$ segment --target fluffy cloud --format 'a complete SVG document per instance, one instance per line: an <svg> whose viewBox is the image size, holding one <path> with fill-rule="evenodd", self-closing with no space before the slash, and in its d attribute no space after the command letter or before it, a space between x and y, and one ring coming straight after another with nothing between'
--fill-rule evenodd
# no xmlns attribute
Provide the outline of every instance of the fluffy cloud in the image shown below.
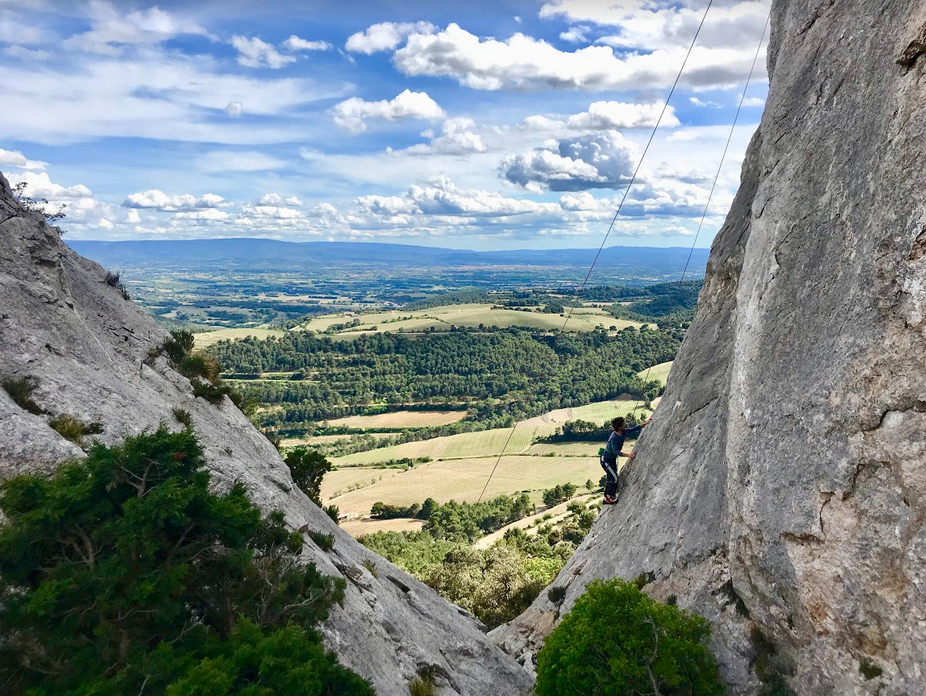
<svg viewBox="0 0 926 696"><path fill-rule="evenodd" d="M330 43L323 41L312 41L303 39L295 35L291 35L288 39L281 44L286 50L293 51L327 51L333 47Z"/></svg>
<svg viewBox="0 0 926 696"><path fill-rule="evenodd" d="M600 233L612 218L618 202L617 198L597 198L587 192L566 193L557 202L543 202L503 196L495 192L458 187L445 176L435 176L425 186L411 186L405 194L397 196L365 196L356 200L358 211L343 218L355 235L366 237L388 235L499 235L511 237L571 236ZM673 236L690 233L676 212L691 209L691 201L675 192L643 187L638 198L632 201L627 220L620 220L613 231L616 236ZM662 219L649 221L640 219L649 213ZM692 191L685 194L707 195L705 191Z"/></svg>
<svg viewBox="0 0 926 696"><path fill-rule="evenodd" d="M304 218L304 214L301 211L286 207L270 205L257 205L255 206L244 206L242 209L242 214L250 218L258 218L266 220L270 219L275 220L300 220Z"/></svg>
<svg viewBox="0 0 926 696"><path fill-rule="evenodd" d="M257 68L266 67L272 69L279 69L298 60L295 56L282 54L272 45L267 43L256 37L250 38L239 35L232 36L231 44L238 51L237 62L246 67Z"/></svg>
<svg viewBox="0 0 926 696"><path fill-rule="evenodd" d="M21 175L10 175L10 183L26 182L27 186L25 194L35 199L46 198L53 202L62 200L88 198L92 197L92 191L87 187L81 184L69 186L63 186L51 181L47 172L34 172L28 171Z"/></svg>
<svg viewBox="0 0 926 696"><path fill-rule="evenodd" d="M348 51L362 53L369 55L376 52L395 49L409 34L415 33L422 34L428 34L436 31L436 27L428 22L404 23L383 22L370 26L367 30L351 35L344 46Z"/></svg>
<svg viewBox="0 0 926 696"><path fill-rule="evenodd" d="M617 29L616 33L598 40L613 46L628 49L662 50L688 47L704 14L704 3L699 0L636 2L602 2L598 0L556 0L545 3L539 14L542 18L559 17L573 23L589 22ZM749 0L744 2L714 3L698 39L698 45L709 48L755 49L763 30L770 0Z"/></svg>
<svg viewBox="0 0 926 696"><path fill-rule="evenodd" d="M0 148L0 166L28 170L35 170L40 171L45 169L47 163L30 160L18 151L11 151Z"/></svg>
<svg viewBox="0 0 926 696"><path fill-rule="evenodd" d="M228 103L224 110L227 115L233 118L239 117L243 112L244 107L241 101L233 100Z"/></svg>
<svg viewBox="0 0 926 696"><path fill-rule="evenodd" d="M661 104L641 104L610 101L601 101L590 104L587 111L569 116L564 122L540 116L527 117L521 127L528 130L551 131L566 129L578 131L647 128L651 128L656 125L663 107ZM661 127L676 127L681 124L675 114L674 108L670 106L663 117Z"/></svg>
<svg viewBox="0 0 926 696"><path fill-rule="evenodd" d="M576 191L593 188L615 188L627 182L638 160L637 147L623 138L618 131L606 131L596 135L560 140L553 147L537 149L529 153L505 157L500 164L499 170L502 177L513 184L538 192L545 190L558 191Z"/></svg>
<svg viewBox="0 0 926 696"><path fill-rule="evenodd" d="M155 209L163 211L189 211L193 210L224 207L229 204L223 197L215 194L206 194L198 198L189 194L170 196L157 189L153 189L142 192L131 194L123 201L122 206L127 208L148 209Z"/></svg>
<svg viewBox="0 0 926 696"><path fill-rule="evenodd" d="M127 47L158 44L180 35L210 35L205 29L194 22L168 13L156 6L148 9L123 14L112 4L98 0L94 0L88 5L91 30L73 36L64 41L64 46L88 52L109 55L117 55Z"/></svg>
<svg viewBox="0 0 926 696"><path fill-rule="evenodd" d="M362 211L387 216L414 215L491 218L517 216L529 214L557 212L561 208L556 204L506 197L496 192L459 188L445 176L432 177L427 186L412 185L404 196L363 196L356 201Z"/></svg>
<svg viewBox="0 0 926 696"><path fill-rule="evenodd" d="M59 223L69 234L76 231L76 236L90 234L92 237L95 230L113 230L117 212L112 206L94 198L92 192L87 186L80 184L64 186L52 181L46 172L26 171L22 173L11 173L8 178L11 185L26 183L25 195L37 199L47 199L48 203L40 206L48 213L57 212L60 208L67 216Z"/></svg>
<svg viewBox="0 0 926 696"><path fill-rule="evenodd" d="M607 90L664 87L673 82L686 50L679 46L647 52L639 51L617 54L608 46L591 46L571 52L561 51L547 42L518 33L506 40L482 39L451 22L441 33L411 33L404 47L395 52L393 62L400 71L411 76L440 76L455 78L460 84L474 89L528 91L547 89ZM718 88L737 84L748 71L753 59L748 51L720 47L698 49L692 56L683 82L697 88Z"/></svg>
<svg viewBox="0 0 926 696"><path fill-rule="evenodd" d="M207 221L211 222L222 221L227 221L232 217L231 214L225 211L213 208L209 208L201 210L175 213L172 218L173 220L196 221Z"/></svg>
<svg viewBox="0 0 926 696"><path fill-rule="evenodd" d="M430 131L422 134L431 138L430 144L422 144L411 146L401 152L412 155L464 155L485 152L487 148L478 134L473 131L475 124L472 119L460 117L448 119L443 122L440 135L434 135Z"/></svg>
<svg viewBox="0 0 926 696"><path fill-rule="evenodd" d="M298 197L292 196L284 198L276 193L269 193L260 197L258 201L258 205L263 206L280 206L284 205L291 206L303 206L302 202Z"/></svg>
<svg viewBox="0 0 926 696"><path fill-rule="evenodd" d="M367 127L366 120L373 118L394 121L409 119L418 119L435 120L444 117L444 110L425 92L412 92L407 89L391 100L367 101L357 97L353 97L338 104L333 108L334 120L339 126L353 133L359 133L365 131Z"/></svg>
<svg viewBox="0 0 926 696"><path fill-rule="evenodd" d="M743 107L752 108L763 108L766 103L764 99L757 97L748 97L743 100Z"/></svg>

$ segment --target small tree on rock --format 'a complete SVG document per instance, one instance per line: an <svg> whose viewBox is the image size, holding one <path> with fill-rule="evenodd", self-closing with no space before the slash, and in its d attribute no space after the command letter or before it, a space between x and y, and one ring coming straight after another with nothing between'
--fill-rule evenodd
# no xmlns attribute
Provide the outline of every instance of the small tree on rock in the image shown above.
<svg viewBox="0 0 926 696"><path fill-rule="evenodd" d="M295 484L317 505L321 506L320 493L320 488L323 477L332 467L331 463L320 453L305 446L300 446L292 449L285 455L285 461L289 468Z"/></svg>
<svg viewBox="0 0 926 696"><path fill-rule="evenodd" d="M719 678L716 661L706 644L710 634L709 624L703 618L689 614L675 606L658 602L639 590L634 584L618 580L608 582L594 581L557 628L550 634L538 656L536 696L556 696L569 693L596 694L611 696L651 695L720 696L726 692Z"/></svg>

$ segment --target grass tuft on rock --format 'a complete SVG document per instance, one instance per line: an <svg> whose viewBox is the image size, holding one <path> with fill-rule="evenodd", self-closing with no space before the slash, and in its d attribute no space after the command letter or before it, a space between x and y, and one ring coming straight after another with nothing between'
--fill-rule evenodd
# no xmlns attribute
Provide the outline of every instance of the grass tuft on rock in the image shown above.
<svg viewBox="0 0 926 696"><path fill-rule="evenodd" d="M38 386L38 380L32 376L27 376L22 378L11 378L3 380L0 384L15 403L23 409L35 415L40 415L44 413L43 409L34 401L32 397Z"/></svg>

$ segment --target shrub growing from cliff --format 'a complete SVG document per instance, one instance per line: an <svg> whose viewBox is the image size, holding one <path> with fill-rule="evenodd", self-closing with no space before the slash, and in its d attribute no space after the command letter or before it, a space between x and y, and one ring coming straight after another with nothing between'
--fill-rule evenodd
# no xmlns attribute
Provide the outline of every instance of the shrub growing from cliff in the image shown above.
<svg viewBox="0 0 926 696"><path fill-rule="evenodd" d="M305 446L297 446L287 452L284 460L290 470L294 483L317 505L321 508L320 491L321 483L324 475L332 469L331 463L320 453Z"/></svg>
<svg viewBox="0 0 926 696"><path fill-rule="evenodd" d="M52 478L22 474L0 485L0 509L7 520L0 528L0 682L5 695L138 694L176 696L199 694L372 695L372 689L361 678L340 666L332 653L326 651L314 626L342 596L344 585L300 561L302 537L286 529L281 512L263 517L239 483L221 496L211 492L201 450L191 430L173 433L164 428L130 438L118 447L92 446L85 460L63 465Z"/></svg>
<svg viewBox="0 0 926 696"><path fill-rule="evenodd" d="M550 634L538 656L536 696L555 696L568 693L615 696L650 694L698 696L718 696L725 693L715 659L706 646L710 633L709 625L704 619L687 613L674 606L657 602L642 592L632 583L612 579L608 582L594 581L557 628Z"/></svg>

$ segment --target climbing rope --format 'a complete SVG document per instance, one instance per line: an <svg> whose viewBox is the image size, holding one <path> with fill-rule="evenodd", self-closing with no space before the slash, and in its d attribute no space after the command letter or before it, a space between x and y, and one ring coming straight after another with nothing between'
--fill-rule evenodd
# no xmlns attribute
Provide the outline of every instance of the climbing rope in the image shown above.
<svg viewBox="0 0 926 696"><path fill-rule="evenodd" d="M666 112L703 27L713 0L709 0L693 38L666 99L660 114L647 142L605 235L593 259L589 269L578 291L575 296L575 300L565 318L564 322L557 335L562 334L580 300L582 294L585 290L591 275L619 216L634 183ZM492 469L484 487L477 500L477 504L481 501L515 433L518 423L515 422L501 451Z"/></svg>
<svg viewBox="0 0 926 696"><path fill-rule="evenodd" d="M770 12L767 16L764 28L747 78L723 152L722 156L709 193L690 251L677 286L677 291L681 286L688 269L697 241L705 222L729 149L738 122L748 89L752 80L764 40L769 26ZM644 386L647 382L653 365L647 368L643 381ZM641 399L630 412L633 413L640 408L642 401Z"/></svg>

